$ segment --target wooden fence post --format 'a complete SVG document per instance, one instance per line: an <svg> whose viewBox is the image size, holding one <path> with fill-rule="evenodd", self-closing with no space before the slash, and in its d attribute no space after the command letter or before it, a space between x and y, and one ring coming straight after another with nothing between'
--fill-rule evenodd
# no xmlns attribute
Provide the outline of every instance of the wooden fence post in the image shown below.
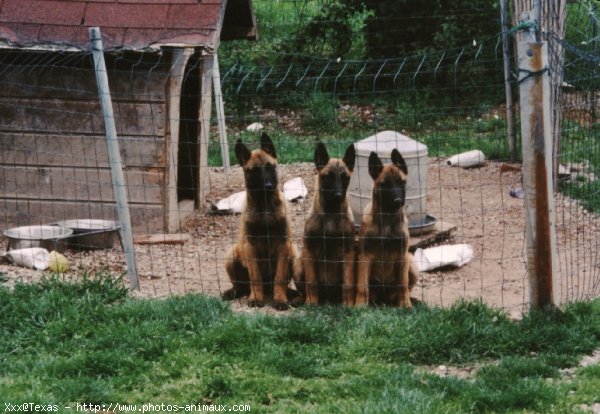
<svg viewBox="0 0 600 414"><path fill-rule="evenodd" d="M530 297L531 306L547 310L552 309L557 303L555 293L558 287L557 278L557 254L555 224L553 176L553 145L552 122L550 103L550 89L547 47L546 42L518 42L520 108L523 166L523 183L525 195L525 230Z"/></svg>
<svg viewBox="0 0 600 414"><path fill-rule="evenodd" d="M180 139L181 107L181 99L183 92L182 87L185 76L185 69L188 62L194 52L193 48L173 48L171 51L171 63L169 76L166 89L167 91L168 131L166 147L167 173L167 188L166 193L167 197L166 226L168 233L175 233L181 229L182 214L178 198L178 167Z"/></svg>
<svg viewBox="0 0 600 414"><path fill-rule="evenodd" d="M214 62L214 55L205 52L202 56L202 64L200 65L201 103L199 113L200 130L199 141L199 162L198 205L201 210L206 203L206 195L208 192L208 151L210 135L210 127L212 103L212 93Z"/></svg>
<svg viewBox="0 0 600 414"><path fill-rule="evenodd" d="M92 45L92 50L101 106L104 119L106 140L112 179L117 205L117 209L121 230L121 239L127 264L131 289L139 289L136 265L130 214L127 197L126 188L120 154L112 103L110 93L108 79L100 30L97 26L89 28L89 34Z"/></svg>

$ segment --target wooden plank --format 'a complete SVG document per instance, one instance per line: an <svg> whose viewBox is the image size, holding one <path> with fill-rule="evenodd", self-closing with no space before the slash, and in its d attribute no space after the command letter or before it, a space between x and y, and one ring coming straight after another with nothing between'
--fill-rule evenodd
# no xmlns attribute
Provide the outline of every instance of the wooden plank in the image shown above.
<svg viewBox="0 0 600 414"><path fill-rule="evenodd" d="M175 232L179 230L180 217L179 216L177 187L178 181L177 173L178 169L177 165L179 148L180 118L180 109L182 88L186 65L190 57L194 51L192 48L177 48L172 50L172 67L167 87L167 110L169 119L166 150L167 168L166 187L167 227L167 232Z"/></svg>
<svg viewBox="0 0 600 414"><path fill-rule="evenodd" d="M160 234L142 235L134 237L134 243L137 244L151 244L149 245L158 244L183 245L187 242L191 241L191 237L190 234L182 233L174 233L172 234Z"/></svg>
<svg viewBox="0 0 600 414"><path fill-rule="evenodd" d="M35 165L40 167L61 166L101 168L108 168L109 166L105 137L98 135L69 135L55 134L43 135L39 134L5 133L0 132L0 164L9 165ZM164 149L164 140L160 137L147 137L121 136L119 140L123 163L129 167L164 167L165 160Z"/></svg>
<svg viewBox="0 0 600 414"><path fill-rule="evenodd" d="M103 118L98 101L65 101L57 99L46 100L2 98L0 102L0 130L7 131L37 133L41 132L58 133L66 135L75 133L92 134L104 134ZM164 105L156 103L146 103L114 102L114 112L118 135L153 136L163 136L165 132L165 120Z"/></svg>
<svg viewBox="0 0 600 414"><path fill-rule="evenodd" d="M81 202L111 202L115 200L110 171L106 169L87 169L68 167L55 167L45 168L33 166L14 167L10 166L0 166L0 197L8 198L13 197L35 199L71 200ZM134 203L163 204L163 195L164 169L126 170L125 177L129 200Z"/></svg>
<svg viewBox="0 0 600 414"><path fill-rule="evenodd" d="M0 69L2 76L0 83L0 97L40 99L83 100L97 100L97 86L93 69L76 67L65 65L24 66L18 65L12 66L0 63ZM119 69L109 69L108 74L111 91L114 100L123 100L143 102L164 102L165 96L165 85L167 78L167 72L160 65L157 69L150 71L146 69L142 71Z"/></svg>
<svg viewBox="0 0 600 414"><path fill-rule="evenodd" d="M208 147L210 140L210 126L212 103L212 82L214 63L214 56L207 54L202 56L200 68L201 72L201 102L199 118L200 125L199 148L199 187L197 204L201 209L205 208L205 201L206 195L209 191L208 184Z"/></svg>
<svg viewBox="0 0 600 414"><path fill-rule="evenodd" d="M0 206L4 213L0 218L0 225L5 229L17 226L54 223L63 220L87 218L110 220L118 220L116 216L116 203L86 203L66 201L40 200L12 200L0 199ZM164 210L162 206L156 205L147 205L131 204L130 207L132 223L134 234L145 234L161 232L164 228Z"/></svg>
<svg viewBox="0 0 600 414"><path fill-rule="evenodd" d="M451 233L457 230L458 227L452 223L441 221L437 221L434 226L434 228L431 232L427 233L417 236L410 236L410 251L413 252L419 248L425 248L434 244L448 240L451 236Z"/></svg>

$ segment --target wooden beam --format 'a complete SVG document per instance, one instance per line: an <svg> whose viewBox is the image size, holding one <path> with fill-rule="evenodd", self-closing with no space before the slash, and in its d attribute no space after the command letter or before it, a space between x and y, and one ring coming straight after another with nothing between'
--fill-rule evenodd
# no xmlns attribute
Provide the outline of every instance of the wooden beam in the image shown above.
<svg viewBox="0 0 600 414"><path fill-rule="evenodd" d="M168 80L166 96L168 120L167 124L166 145L166 168L167 174L165 182L167 196L165 218L166 229L168 233L173 233L179 230L180 223L177 188L177 172L179 148L180 114L181 95L186 65L195 50L192 48L175 48L171 50L171 68Z"/></svg>
<svg viewBox="0 0 600 414"><path fill-rule="evenodd" d="M434 226L433 230L424 234L410 237L410 244L409 249L412 253L418 248L425 248L437 243L444 242L448 240L452 236L452 232L456 231L458 227L452 223L441 221L437 221Z"/></svg>
<svg viewBox="0 0 600 414"><path fill-rule="evenodd" d="M183 245L191 240L191 235L184 233L178 233L174 234L158 234L142 235L134 237L134 243L141 245L168 244L173 245Z"/></svg>
<svg viewBox="0 0 600 414"><path fill-rule="evenodd" d="M199 114L200 129L199 140L199 168L198 199L196 204L200 210L204 210L206 196L209 192L208 183L208 159L207 155L210 136L210 124L212 104L212 88L214 64L214 56L208 53L202 55L202 64L200 65L201 75L201 102Z"/></svg>

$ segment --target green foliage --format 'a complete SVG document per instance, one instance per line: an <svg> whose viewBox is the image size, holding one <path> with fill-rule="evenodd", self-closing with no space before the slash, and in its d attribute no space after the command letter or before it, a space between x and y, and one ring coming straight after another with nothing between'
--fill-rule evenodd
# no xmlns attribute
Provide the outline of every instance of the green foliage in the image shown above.
<svg viewBox="0 0 600 414"><path fill-rule="evenodd" d="M443 105L441 109L433 96L429 97L409 93L399 94L392 100L382 99L364 99L352 104L323 93L316 93L296 102L297 108L293 111L281 112L270 110L268 119L257 114L247 117L246 122L263 121L266 131L275 142L279 163L312 162L315 142L320 141L325 142L330 150L341 155L348 145L382 130L393 130L401 132L427 145L430 156L450 156L460 152L475 149L481 149L488 159L504 160L509 158L504 114L499 112L499 108L483 103L463 108L451 108L452 97L436 97ZM240 130L229 134L230 163L237 163L232 150L238 138L252 146L258 145L259 133ZM218 139L214 137L209 146L208 157L209 165L222 165Z"/></svg>
<svg viewBox="0 0 600 414"><path fill-rule="evenodd" d="M313 142L318 140L342 144L368 136L383 128L406 131L431 146L430 153L437 155L450 155L458 150L480 148L491 158L507 159L503 120L489 119L490 108L498 105L503 99L503 79L495 35L500 31L496 0L486 0L449 2L437 0L417 1L413 0L391 1L314 0L276 1L257 0L255 4L260 36L257 43L224 42L219 51L228 124L240 130L251 122L260 121L279 138L280 162L312 161ZM212 165L220 165L220 151L216 142L211 142L208 161ZM368 106L374 116L364 117L358 112L340 110L346 106L359 108ZM293 127L281 125L279 116L286 111L293 112ZM248 134L241 131L229 139L247 138ZM475 125L469 118L482 120ZM268 111L275 111L274 120ZM448 125L446 131L438 128Z"/></svg>
<svg viewBox="0 0 600 414"><path fill-rule="evenodd" d="M323 56L334 58L338 57L347 59L362 58L366 55L365 27L369 18L373 17L373 12L366 8L364 4L360 4L349 6L343 2L332 1L323 5L321 11L316 15L304 26L299 29L290 43L288 52L300 51L307 54Z"/></svg>
<svg viewBox="0 0 600 414"><path fill-rule="evenodd" d="M303 106L303 112L301 116L301 125L308 133L329 133L334 132L337 126L337 99L329 95L320 93L315 93L305 98Z"/></svg>
<svg viewBox="0 0 600 414"><path fill-rule="evenodd" d="M465 46L472 43L493 36L500 31L498 8L497 2L492 0L463 0L459 1L437 0L341 0L332 2L324 8L323 17L319 16L311 21L310 27L322 21L321 26L327 26L330 31L336 33L336 39L342 39L341 44L348 45L351 35L364 26L366 41L364 57L382 58ZM312 40L323 36L322 31L314 30L308 32L305 36ZM365 23L354 25L355 30L351 30L353 20Z"/></svg>
<svg viewBox="0 0 600 414"><path fill-rule="evenodd" d="M318 55L324 57L349 59L378 58L383 57L387 58L433 50L440 50L465 46L496 35L500 30L498 5L496 0L328 0L300 0L288 1L254 0L254 5L259 33L259 41L254 43L240 42L226 42L220 47L223 66L228 66L234 63L253 64L273 64L282 60L287 61L293 54L298 58L302 55Z"/></svg>
<svg viewBox="0 0 600 414"><path fill-rule="evenodd" d="M596 90L600 88L600 80L596 74L598 61L600 61L600 3L596 0L584 0L582 1L569 3L567 6L568 10L566 18L566 41L578 49L581 53L574 53L569 51L565 54L564 75L564 80L575 87L580 90ZM587 58L581 59L584 54Z"/></svg>
<svg viewBox="0 0 600 414"><path fill-rule="evenodd" d="M597 179L600 175L600 147L599 143L600 135L600 125L595 123L590 127L581 126L578 121L571 119L565 119L562 124L562 135L560 152L562 163L581 163L587 166L587 170L581 175L574 180L567 180L559 181L559 189L565 194L575 199L580 200L581 205L588 210L596 213L600 212L600 180Z"/></svg>
<svg viewBox="0 0 600 414"><path fill-rule="evenodd" d="M312 18L320 13L322 5L321 0L298 0L290 1L254 0L252 3L256 17L259 37L257 42L240 41L224 42L219 48L221 67L229 67L236 63L247 65L265 65L278 63L281 58L280 54L285 53L294 37Z"/></svg>
<svg viewBox="0 0 600 414"><path fill-rule="evenodd" d="M579 200L581 204L586 210L597 213L600 213L600 181L585 181L582 178L582 181L570 182L561 182L559 186L560 190L567 195L572 198Z"/></svg>

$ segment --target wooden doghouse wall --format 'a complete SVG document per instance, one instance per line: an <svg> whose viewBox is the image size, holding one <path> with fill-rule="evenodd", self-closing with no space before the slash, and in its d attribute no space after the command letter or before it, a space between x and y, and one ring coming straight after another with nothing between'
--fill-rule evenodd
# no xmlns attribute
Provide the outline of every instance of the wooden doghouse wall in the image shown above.
<svg viewBox="0 0 600 414"><path fill-rule="evenodd" d="M58 53L14 51L2 51L0 57L0 205L4 212L1 225L6 228L17 225L40 224L75 218L93 218L116 219L114 198L95 76L89 55L62 52ZM122 159L124 167L133 224L135 233L166 231L166 209L168 205L167 150L168 131L167 120L170 61L169 51L162 55L154 53L140 55L132 52L106 59Z"/></svg>

